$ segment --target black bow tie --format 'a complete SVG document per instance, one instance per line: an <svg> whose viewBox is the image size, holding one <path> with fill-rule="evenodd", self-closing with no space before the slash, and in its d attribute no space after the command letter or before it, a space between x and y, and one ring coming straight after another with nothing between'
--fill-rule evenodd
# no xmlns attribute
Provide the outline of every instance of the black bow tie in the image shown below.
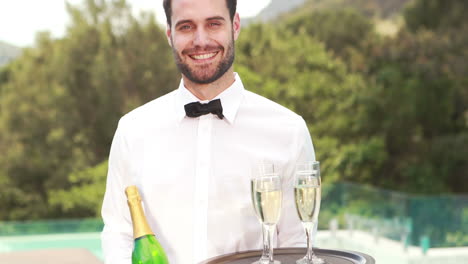
<svg viewBox="0 0 468 264"><path fill-rule="evenodd" d="M195 102L187 104L184 106L186 114L189 117L197 117L210 113L217 115L220 119L223 119L224 115L223 116L223 111L220 99L215 99L217 100L213 100L206 104L203 104L199 102Z"/></svg>

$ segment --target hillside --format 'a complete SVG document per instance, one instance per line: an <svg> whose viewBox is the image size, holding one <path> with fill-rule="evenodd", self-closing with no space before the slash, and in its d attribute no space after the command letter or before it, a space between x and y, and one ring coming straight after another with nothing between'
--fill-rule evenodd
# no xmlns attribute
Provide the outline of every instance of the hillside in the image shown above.
<svg viewBox="0 0 468 264"><path fill-rule="evenodd" d="M0 41L0 67L6 64L21 54L21 49L12 45L6 43L2 41Z"/></svg>
<svg viewBox="0 0 468 264"><path fill-rule="evenodd" d="M306 10L335 9L351 8L356 10L360 13L367 17L381 20L382 19L391 19L400 14L403 10L407 4L414 0L393 0L389 1L387 0L306 0L304 5L301 8L301 10Z"/></svg>
<svg viewBox="0 0 468 264"><path fill-rule="evenodd" d="M300 6L304 5L304 3L308 0L290 0L286 1L282 0L272 0L269 5L264 8L253 20L255 21L262 22L268 21L273 19L284 13L290 12L291 11Z"/></svg>
<svg viewBox="0 0 468 264"><path fill-rule="evenodd" d="M271 21L272 20L288 13L296 13L309 12L318 10L351 8L356 10L360 13L367 17L375 19L378 21L389 20L396 20L407 4L414 0L390 0L392 1L384 0L287 0L289 1L281 0L272 0L269 5L262 10L256 17L247 21L247 23L252 21L259 22Z"/></svg>

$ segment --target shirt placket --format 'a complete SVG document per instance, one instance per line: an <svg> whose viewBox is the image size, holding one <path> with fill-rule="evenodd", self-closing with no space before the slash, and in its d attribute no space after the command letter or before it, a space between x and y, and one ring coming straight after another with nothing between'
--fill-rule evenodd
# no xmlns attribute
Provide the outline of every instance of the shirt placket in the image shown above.
<svg viewBox="0 0 468 264"><path fill-rule="evenodd" d="M198 263L206 258L207 246L207 224L208 202L209 175L211 166L210 164L211 158L211 142L212 124L213 116L209 114L200 117L198 127L197 138L195 178L194 209L193 244L193 251L194 263Z"/></svg>

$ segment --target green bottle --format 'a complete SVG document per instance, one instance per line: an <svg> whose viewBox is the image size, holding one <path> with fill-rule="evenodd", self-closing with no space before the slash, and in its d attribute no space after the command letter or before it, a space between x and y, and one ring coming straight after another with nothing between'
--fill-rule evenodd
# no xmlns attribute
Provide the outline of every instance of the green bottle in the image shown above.
<svg viewBox="0 0 468 264"><path fill-rule="evenodd" d="M128 186L125 191L127 197L133 225L134 243L134 249L132 253L132 264L168 264L169 262L165 253L162 247L156 239L154 234L149 226L143 211L140 195L136 186Z"/></svg>

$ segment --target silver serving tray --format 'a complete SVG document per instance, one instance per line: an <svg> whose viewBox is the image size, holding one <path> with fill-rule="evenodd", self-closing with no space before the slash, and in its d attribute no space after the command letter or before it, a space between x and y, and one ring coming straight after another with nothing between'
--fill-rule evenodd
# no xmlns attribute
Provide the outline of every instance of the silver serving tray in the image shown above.
<svg viewBox="0 0 468 264"><path fill-rule="evenodd" d="M375 264L375 260L370 256L359 252L338 250L314 248L314 251L316 255L326 260L327 264ZM201 264L219 264L223 263L230 264L250 264L260 258L261 254L260 249L255 251L246 251L233 253L212 258L200 263ZM274 259L281 261L281 264L295 264L297 260L303 257L306 252L306 248L278 248L274 250Z"/></svg>

